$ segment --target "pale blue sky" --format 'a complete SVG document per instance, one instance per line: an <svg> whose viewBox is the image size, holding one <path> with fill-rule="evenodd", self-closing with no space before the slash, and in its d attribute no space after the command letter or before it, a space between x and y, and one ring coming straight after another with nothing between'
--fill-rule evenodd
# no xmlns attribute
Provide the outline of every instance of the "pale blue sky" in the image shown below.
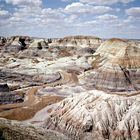
<svg viewBox="0 0 140 140"><path fill-rule="evenodd" d="M71 35L93 35L98 36L104 38L118 37L123 38L136 38L140 39L140 0L0 0L0 35L4 36L21 35L27 35L37 37L61 37Z"/></svg>

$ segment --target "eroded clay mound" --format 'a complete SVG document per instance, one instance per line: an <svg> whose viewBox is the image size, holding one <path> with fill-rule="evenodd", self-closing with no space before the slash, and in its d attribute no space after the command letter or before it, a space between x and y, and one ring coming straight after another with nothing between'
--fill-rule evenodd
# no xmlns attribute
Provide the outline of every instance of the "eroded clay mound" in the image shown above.
<svg viewBox="0 0 140 140"><path fill-rule="evenodd" d="M91 47L97 49L100 44L101 44L102 40L100 38L92 36L67 36L69 37L65 37L61 39L56 40L56 41L49 45L60 46L68 46L66 47L70 46L69 47L73 46L76 47L80 47L84 48L87 47Z"/></svg>
<svg viewBox="0 0 140 140"><path fill-rule="evenodd" d="M103 43L97 50L94 54L92 58L92 63L93 69L89 72L87 72L85 77L85 81L90 80L91 85L98 89L113 91L131 91L140 89L139 76L140 78L140 50L138 47L130 45L128 42L120 39L112 39Z"/></svg>
<svg viewBox="0 0 140 140"><path fill-rule="evenodd" d="M16 53L27 48L30 43L32 39L33 38L31 38L27 36L14 36L10 37L6 39L6 43L4 45L4 52L11 53Z"/></svg>
<svg viewBox="0 0 140 140"><path fill-rule="evenodd" d="M140 100L139 92L137 96L135 93L130 96L131 97L127 97L127 93L122 96L116 95L118 94L111 95L101 91L93 90L94 91L80 93L79 95L72 96L65 99L59 104L57 109L52 112L49 119L46 122L45 127L48 128L62 132L72 139L75 140L79 139L82 140L87 139L92 140L94 139L99 140L103 140L107 139L112 140L123 140L125 139L136 140L140 139L140 134L139 130L140 126L139 121L140 123L140 115L139 111L140 105L139 98Z"/></svg>
<svg viewBox="0 0 140 140"><path fill-rule="evenodd" d="M34 41L31 41L33 42L29 45L29 49L37 49L41 50L41 49L49 47L48 46L48 42L43 39L34 39Z"/></svg>

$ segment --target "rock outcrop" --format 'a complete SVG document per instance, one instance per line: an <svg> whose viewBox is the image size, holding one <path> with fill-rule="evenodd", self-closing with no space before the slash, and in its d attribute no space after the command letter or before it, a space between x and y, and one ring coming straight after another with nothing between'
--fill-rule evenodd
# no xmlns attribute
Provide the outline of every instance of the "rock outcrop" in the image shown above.
<svg viewBox="0 0 140 140"><path fill-rule="evenodd" d="M6 41L7 41L5 37L0 36L0 47L5 45Z"/></svg>
<svg viewBox="0 0 140 140"><path fill-rule="evenodd" d="M20 95L14 92L0 92L0 105L5 104L11 104L16 103L20 103L24 101L24 95Z"/></svg>
<svg viewBox="0 0 140 140"><path fill-rule="evenodd" d="M55 131L47 130L36 128L32 126L26 124L26 126L24 123L20 123L16 121L11 121L4 119L0 119L0 139L3 140L70 140L67 137L62 134Z"/></svg>
<svg viewBox="0 0 140 140"><path fill-rule="evenodd" d="M7 84L5 83L0 83L0 92L9 92L10 90Z"/></svg>

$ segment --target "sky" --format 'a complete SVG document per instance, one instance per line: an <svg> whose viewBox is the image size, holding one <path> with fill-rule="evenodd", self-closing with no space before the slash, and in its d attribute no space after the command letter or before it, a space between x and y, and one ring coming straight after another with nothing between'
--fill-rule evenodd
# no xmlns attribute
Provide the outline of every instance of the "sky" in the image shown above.
<svg viewBox="0 0 140 140"><path fill-rule="evenodd" d="M0 0L0 36L26 35L27 36L48 38L49 37L57 38L72 35L90 35L97 36L103 38L110 38L114 37L123 38L127 38L140 39L140 0Z"/></svg>

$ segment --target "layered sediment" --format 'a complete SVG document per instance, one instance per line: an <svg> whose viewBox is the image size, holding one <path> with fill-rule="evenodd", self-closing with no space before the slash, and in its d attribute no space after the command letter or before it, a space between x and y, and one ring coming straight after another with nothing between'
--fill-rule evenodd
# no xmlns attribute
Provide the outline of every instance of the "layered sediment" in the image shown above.
<svg viewBox="0 0 140 140"><path fill-rule="evenodd" d="M104 140L108 139L113 140L117 139L122 140L127 139L132 140L136 140L140 139L139 126L140 84L140 52L139 41L133 40L111 39L104 41L97 37L87 36L71 36L60 39L43 39L15 36L10 38L0 38L0 57L1 55L0 64L0 117L5 118L10 120L0 119L0 138L19 139L61 139L84 140L89 139Z"/></svg>
<svg viewBox="0 0 140 140"><path fill-rule="evenodd" d="M74 46L75 47L80 47L84 48L89 47L97 49L97 48L102 42L102 41L99 37L91 36L69 36L65 37L61 39L56 40L56 41L49 45L57 46L61 46L70 47Z"/></svg>
<svg viewBox="0 0 140 140"><path fill-rule="evenodd" d="M87 72L85 77L85 81L86 81L90 78L91 85L95 86L96 89L112 91L130 91L139 90L140 88L139 82L140 72L140 50L137 46L133 46L131 45L126 41L119 39L112 39L103 43L97 50L92 57L92 59L91 63L93 68L92 68L91 72Z"/></svg>

